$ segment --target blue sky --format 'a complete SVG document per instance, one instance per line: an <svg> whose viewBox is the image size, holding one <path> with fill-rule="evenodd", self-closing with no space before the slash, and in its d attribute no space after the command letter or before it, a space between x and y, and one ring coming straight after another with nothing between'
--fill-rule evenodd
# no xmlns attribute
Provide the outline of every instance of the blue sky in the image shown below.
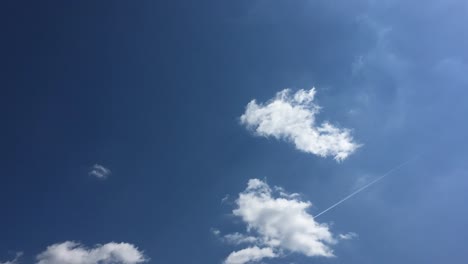
<svg viewBox="0 0 468 264"><path fill-rule="evenodd" d="M468 242L466 199L468 185L467 172L468 56L468 4L464 1L304 1L241 0L237 1L150 1L11 2L1 3L2 69L0 105L1 109L0 263L77 264L110 263L228 263L230 254L249 248L260 249L258 263L462 263L466 258L463 250ZM297 111L271 129L257 128L269 115L243 120L252 99L262 108L276 101L276 94L288 88L290 96L315 87L313 99L299 107L320 110L307 118L297 118ZM416 160L316 219L312 217L353 191L415 156ZM346 148L344 158L335 159L344 146L312 136L327 121L336 131L335 136L347 134L345 142L361 147ZM247 218L247 208L257 217L267 202L275 209L265 217ZM250 242L228 240L235 234ZM260 207L247 207L260 196ZM270 222L276 218L286 220L284 225ZM266 232L265 226L272 227L279 235ZM303 244L294 238L306 234ZM340 239L340 235L350 235L352 239Z"/></svg>

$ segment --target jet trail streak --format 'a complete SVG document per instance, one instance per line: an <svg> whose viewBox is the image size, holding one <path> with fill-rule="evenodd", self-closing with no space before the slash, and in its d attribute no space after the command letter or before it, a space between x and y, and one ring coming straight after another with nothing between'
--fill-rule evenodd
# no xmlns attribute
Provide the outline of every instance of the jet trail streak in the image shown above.
<svg viewBox="0 0 468 264"><path fill-rule="evenodd" d="M352 193L340 200L336 203L326 209L318 214L313 217L316 218L332 209L347 200L353 196L357 194L374 184L381 180L392 173L401 168L409 163L414 160L414 158L404 162L390 170L381 176L375 179L369 183L358 189Z"/></svg>

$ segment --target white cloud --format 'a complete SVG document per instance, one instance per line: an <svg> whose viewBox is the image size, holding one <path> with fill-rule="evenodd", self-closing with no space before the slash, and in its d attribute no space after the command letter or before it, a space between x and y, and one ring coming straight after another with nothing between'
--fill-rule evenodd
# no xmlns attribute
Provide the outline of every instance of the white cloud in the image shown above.
<svg viewBox="0 0 468 264"><path fill-rule="evenodd" d="M134 245L126 243L115 243L113 242L102 245L97 245L93 248L89 249L76 242L67 241L63 243L51 245L43 252L37 256L37 264L115 264L132 264L141 263L147 261L142 252L137 249Z"/></svg>
<svg viewBox="0 0 468 264"><path fill-rule="evenodd" d="M220 230L215 228L211 228L210 230L212 234L216 236L220 236L221 232Z"/></svg>
<svg viewBox="0 0 468 264"><path fill-rule="evenodd" d="M238 245L246 243L253 243L257 242L257 238L253 236L247 236L243 234L236 232L237 233L228 234L224 235L224 241L231 244Z"/></svg>
<svg viewBox="0 0 468 264"><path fill-rule="evenodd" d="M228 201L229 199L230 198L228 194L227 194L222 198L221 202L222 204Z"/></svg>
<svg viewBox="0 0 468 264"><path fill-rule="evenodd" d="M349 240L353 239L357 237L357 234L353 232L348 232L350 233L343 234L339 234L339 239L344 240Z"/></svg>
<svg viewBox="0 0 468 264"><path fill-rule="evenodd" d="M91 177L92 176L96 177L100 179L104 179L108 177L111 173L111 170L99 164L94 164L88 173Z"/></svg>
<svg viewBox="0 0 468 264"><path fill-rule="evenodd" d="M299 150L317 155L321 157L333 156L338 161L344 160L360 146L353 141L353 139L348 129L340 129L327 122L317 125L315 122L315 116L319 113L320 107L314 103L314 97L316 92L315 88L308 90L300 90L293 94L287 89L277 93L276 96L265 104L259 104L254 100L247 104L245 112L240 118L242 124L253 130L256 135L267 137L273 137L279 139L284 139L295 144L296 148Z"/></svg>
<svg viewBox="0 0 468 264"><path fill-rule="evenodd" d="M246 225L248 235L237 233L231 234L232 241L239 241L237 244L248 243L256 247L251 247L231 253L225 263L245 263L249 261L254 261L253 257L250 259L246 256L259 256L255 252L259 253L261 247L265 253L268 250L270 258L282 256L282 252L290 252L299 253L308 256L315 256L330 257L334 256L331 246L337 243L338 240L334 238L327 225L316 222L313 216L306 212L311 205L311 202L305 202L298 199L298 195L291 195L285 192L284 188L277 187L272 190L267 183L257 179L251 179L248 183L247 189L240 193L239 197L236 201L237 207L233 211L234 215L241 218ZM238 259L247 261L231 262Z"/></svg>
<svg viewBox="0 0 468 264"><path fill-rule="evenodd" d="M249 236L237 232L229 234L222 236L220 230L215 228L210 228L212 234L217 237L224 242L228 243L229 244L238 245L248 243L253 243L257 242L257 238L253 236Z"/></svg>
<svg viewBox="0 0 468 264"><path fill-rule="evenodd" d="M260 248L256 246L255 246L236 251L231 253L227 258L224 263L227 264L242 264L251 262L255 261L259 261L265 258L271 258L276 257L276 255L271 248Z"/></svg>
<svg viewBox="0 0 468 264"><path fill-rule="evenodd" d="M300 196L300 194L296 193L287 193L284 189L284 188L277 186L275 186L273 187L276 192L278 192L280 196L291 199L294 198L299 198Z"/></svg>

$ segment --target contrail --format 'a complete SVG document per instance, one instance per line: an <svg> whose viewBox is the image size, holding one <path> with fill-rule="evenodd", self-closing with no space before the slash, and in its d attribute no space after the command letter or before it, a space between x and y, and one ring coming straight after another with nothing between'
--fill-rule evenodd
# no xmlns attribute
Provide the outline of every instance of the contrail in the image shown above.
<svg viewBox="0 0 468 264"><path fill-rule="evenodd" d="M337 202L323 211L314 216L314 218L316 218L332 209L347 200L353 196L357 194L374 184L381 180L392 173L398 170L412 161L416 158L416 157L404 162L393 168L381 176L375 179L369 183L358 189L352 193Z"/></svg>

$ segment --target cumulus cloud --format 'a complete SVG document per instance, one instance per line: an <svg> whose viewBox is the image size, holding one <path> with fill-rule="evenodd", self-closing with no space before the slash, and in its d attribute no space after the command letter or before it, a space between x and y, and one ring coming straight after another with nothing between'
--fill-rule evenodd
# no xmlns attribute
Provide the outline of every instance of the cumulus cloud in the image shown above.
<svg viewBox="0 0 468 264"><path fill-rule="evenodd" d="M321 157L333 156L337 161L341 161L345 159L360 146L354 142L349 130L339 128L327 122L318 125L315 121L315 116L319 113L320 107L314 103L314 99L316 90L313 88L309 90L300 90L293 94L287 89L278 92L275 97L265 104L258 103L254 99L248 104L244 113L240 118L242 124L253 131L257 135L267 137L273 137L277 139L283 139L292 142L298 150L317 155Z"/></svg>
<svg viewBox="0 0 468 264"><path fill-rule="evenodd" d="M37 264L115 264L132 264L141 263L147 261L143 253L137 249L134 245L127 243L115 243L113 242L102 245L97 245L93 248L87 248L80 244L72 241L68 241L62 243L49 246L46 250L37 256Z"/></svg>
<svg viewBox="0 0 468 264"><path fill-rule="evenodd" d="M266 257L272 258L281 256L286 252L292 252L302 254L310 257L314 256L329 257L334 256L331 246L337 243L338 239L335 238L327 225L316 222L313 216L306 212L312 203L299 200L299 194L290 195L282 188L276 187L272 189L266 182L256 179L249 180L247 188L239 194L239 197L236 201L237 207L233 210L233 214L241 219L247 226L247 234L236 233L229 235L230 241L235 241L237 245L245 243L250 244L250 247L237 251L232 252L224 263L246 263L259 260Z"/></svg>
<svg viewBox="0 0 468 264"><path fill-rule="evenodd" d="M265 258L271 258L276 257L276 255L271 248L260 248L256 246L255 246L236 251L231 253L227 258L224 263L227 264L242 264L251 262L255 261L259 261Z"/></svg>
<svg viewBox="0 0 468 264"><path fill-rule="evenodd" d="M96 177L100 179L104 179L108 177L111 173L111 170L107 168L102 165L98 164L94 164L90 169L91 170L87 173L91 176L92 176Z"/></svg>

